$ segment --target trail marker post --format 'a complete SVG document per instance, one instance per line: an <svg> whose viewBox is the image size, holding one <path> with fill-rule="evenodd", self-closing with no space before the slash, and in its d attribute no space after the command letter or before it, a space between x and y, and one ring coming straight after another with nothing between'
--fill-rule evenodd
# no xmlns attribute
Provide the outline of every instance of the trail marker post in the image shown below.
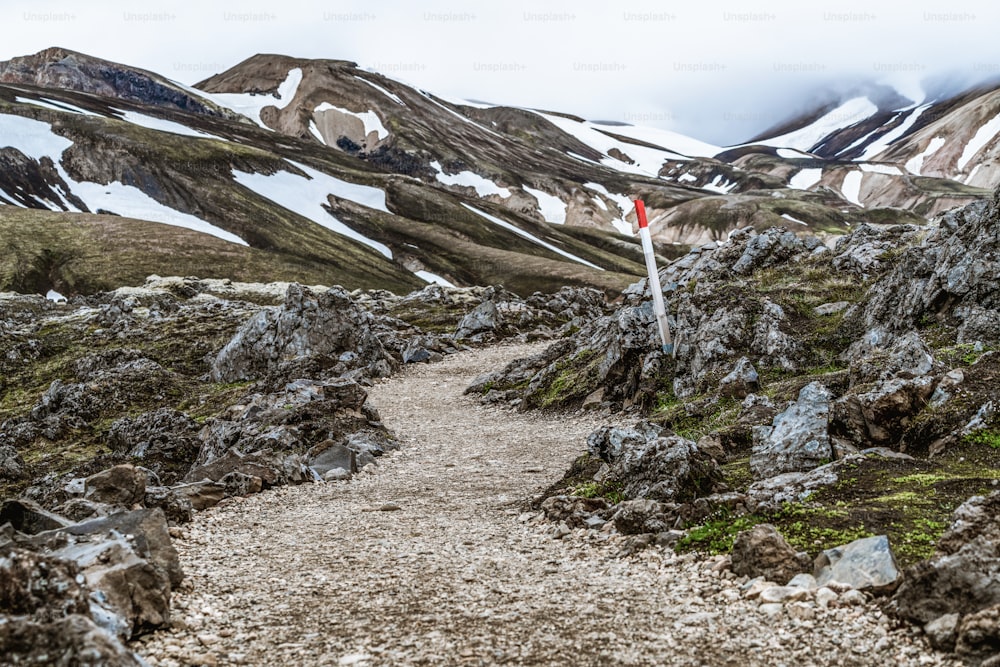
<svg viewBox="0 0 1000 667"><path fill-rule="evenodd" d="M640 198L634 201L639 227L639 232L648 274L648 282L653 301L654 312L657 320L663 352L670 355L674 355L674 347L671 336L665 308L662 290L658 274L644 203Z"/></svg>

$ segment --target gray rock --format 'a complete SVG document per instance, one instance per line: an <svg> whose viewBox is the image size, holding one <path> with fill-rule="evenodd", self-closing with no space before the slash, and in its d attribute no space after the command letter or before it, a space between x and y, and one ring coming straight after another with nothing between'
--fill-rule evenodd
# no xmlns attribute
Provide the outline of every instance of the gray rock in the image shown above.
<svg viewBox="0 0 1000 667"><path fill-rule="evenodd" d="M839 481L839 461L824 465L807 472L785 473L750 484L747 493L758 512L778 511L786 502L802 502L814 491L833 485Z"/></svg>
<svg viewBox="0 0 1000 667"><path fill-rule="evenodd" d="M863 315L867 327L884 326L900 332L910 330L925 316L945 318L954 317L960 321L958 333L959 342L996 342L1000 336L1000 329L996 325L996 315L1000 305L1000 214L996 194L991 200L982 200L944 215L921 243L911 248L895 261L894 268L871 287Z"/></svg>
<svg viewBox="0 0 1000 667"><path fill-rule="evenodd" d="M212 366L211 379L217 382L230 382L258 378L269 373L285 378L312 363L324 364L326 360L335 360L333 370L342 372L357 369L372 377L387 376L397 364L373 332L374 318L359 307L345 290L335 287L317 296L305 287L295 284L289 286L283 307L263 310L251 318L219 353Z"/></svg>
<svg viewBox="0 0 1000 667"><path fill-rule="evenodd" d="M813 310L814 314L818 316L826 316L838 313L843 311L851 305L850 302L844 301L839 301L837 302L827 303L816 306Z"/></svg>
<svg viewBox="0 0 1000 667"><path fill-rule="evenodd" d="M743 399L748 395L759 388L759 375L750 360L746 357L741 357L737 362L732 371L720 380L719 391L721 395L739 399Z"/></svg>
<svg viewBox="0 0 1000 667"><path fill-rule="evenodd" d="M491 333L498 331L503 324L503 319L495 303L491 300L485 300L461 319L455 333L455 339L469 338L478 334Z"/></svg>
<svg viewBox="0 0 1000 667"><path fill-rule="evenodd" d="M981 659L1000 655L1000 605L993 606L971 613L962 618L957 630L956 653L968 659Z"/></svg>
<svg viewBox="0 0 1000 667"><path fill-rule="evenodd" d="M646 421L641 421L631 428L604 425L592 432L587 438L588 450L590 454L609 464L615 463L620 460L626 450L641 447L648 441L657 437L662 433L662 428Z"/></svg>
<svg viewBox="0 0 1000 667"><path fill-rule="evenodd" d="M975 496L955 510L950 527L939 540L933 557L907 569L905 578L893 598L893 607L898 615L922 624L928 623L946 614L970 614L1000 604L1000 586L995 585L1000 579L1000 552L996 549L1000 541L1000 491L985 497Z"/></svg>
<svg viewBox="0 0 1000 667"><path fill-rule="evenodd" d="M75 563L47 554L21 548L7 548L0 552L0 614L15 616L29 616L36 620L46 622L73 614L89 614L88 592L79 576L79 569Z"/></svg>
<svg viewBox="0 0 1000 667"><path fill-rule="evenodd" d="M738 533L734 541L732 552L732 571L739 576L760 577L785 585L797 575L811 569L809 556L804 552L796 552L772 524L759 524L748 530Z"/></svg>
<svg viewBox="0 0 1000 667"><path fill-rule="evenodd" d="M108 443L116 454L127 456L156 472L165 484L173 484L194 463L202 444L197 435L202 427L185 413L169 408L161 408L135 417L124 417L114 422L108 432Z"/></svg>
<svg viewBox="0 0 1000 667"><path fill-rule="evenodd" d="M228 497L237 496L245 496L261 492L263 487L263 483L260 477L234 471L226 474L218 480L225 488L225 492Z"/></svg>
<svg viewBox="0 0 1000 667"><path fill-rule="evenodd" d="M0 444L0 481L17 481L23 479L26 475L26 467L24 461L16 450L10 445Z"/></svg>
<svg viewBox="0 0 1000 667"><path fill-rule="evenodd" d="M830 432L857 447L892 446L897 444L912 421L925 407L934 390L935 384L934 377L925 376L912 379L894 378L883 382L869 391L861 393L850 392L835 401L832 406L830 418Z"/></svg>
<svg viewBox="0 0 1000 667"><path fill-rule="evenodd" d="M142 502L145 496L146 484L146 476L144 472L132 465L125 464L113 467L90 476L85 481L84 498L90 501L129 508Z"/></svg>
<svg viewBox="0 0 1000 667"><path fill-rule="evenodd" d="M747 275L758 269L779 263L797 254L804 253L807 249L805 244L793 232L776 228L771 228L750 238L746 245L742 255L732 266L732 271L739 275Z"/></svg>
<svg viewBox="0 0 1000 667"><path fill-rule="evenodd" d="M93 619L84 614L72 614L47 622L41 622L24 617L14 617L0 624L0 652L6 664L19 665L52 665L80 667L143 667L147 664L130 651L115 637L96 625ZM65 657L60 662L53 662L53 656Z"/></svg>
<svg viewBox="0 0 1000 667"><path fill-rule="evenodd" d="M615 511L611 519L616 529L622 534L629 535L653 533L657 534L666 532L673 528L676 520L675 507L655 500L647 499L625 500L614 507Z"/></svg>
<svg viewBox="0 0 1000 667"><path fill-rule="evenodd" d="M958 632L958 626L961 619L960 615L956 613L952 613L943 615L934 620L929 622L924 625L924 631L933 647L939 650L949 652L954 650Z"/></svg>
<svg viewBox="0 0 1000 667"><path fill-rule="evenodd" d="M609 508L609 504L604 498L585 498L576 496L556 495L545 499L540 506L547 519L554 522L565 524L571 529L587 527L587 521L596 514L602 514Z"/></svg>
<svg viewBox="0 0 1000 667"><path fill-rule="evenodd" d="M353 473L343 468L337 467L328 470L322 475L323 480L328 482L333 481L345 481L351 479Z"/></svg>
<svg viewBox="0 0 1000 667"><path fill-rule="evenodd" d="M620 455L609 462L609 470L605 480L620 482L627 498L648 498L668 502L686 502L710 494L723 477L717 462L708 454L700 450L695 442L676 436L643 438L622 437Z"/></svg>
<svg viewBox="0 0 1000 667"><path fill-rule="evenodd" d="M886 536L882 535L856 540L846 545L823 551L817 557L815 563L815 575L818 585L823 586L833 582L839 582L850 586L854 589L876 593L891 593L900 583L903 575L898 568Z"/></svg>
<svg viewBox="0 0 1000 667"><path fill-rule="evenodd" d="M891 333L884 328L878 327L866 332L862 338L852 344L841 356L841 360L849 363L849 377L851 386L882 381L897 377L908 379L926 375L934 369L934 357L917 332L911 331L899 335Z"/></svg>
<svg viewBox="0 0 1000 667"><path fill-rule="evenodd" d="M833 453L828 430L831 394L820 382L813 382L802 389L796 402L774 418L772 426L760 426L753 430L754 443L750 463L755 479L764 479L783 473L809 470L830 461Z"/></svg>
<svg viewBox="0 0 1000 667"><path fill-rule="evenodd" d="M31 535L68 526L71 522L60 516L46 510L32 500L22 498L4 501L0 507L0 525L10 523L15 531Z"/></svg>
<svg viewBox="0 0 1000 667"><path fill-rule="evenodd" d="M214 481L204 480L191 483L182 484L171 487L171 490L186 498L194 509L200 511L216 505L226 497L226 488L224 484Z"/></svg>
<svg viewBox="0 0 1000 667"><path fill-rule="evenodd" d="M147 486L143 504L147 509L160 508L170 524L177 524L189 522L192 518L193 506L188 496L168 487L162 486Z"/></svg>
<svg viewBox="0 0 1000 667"><path fill-rule="evenodd" d="M357 452L345 445L331 440L327 440L318 444L309 451L306 456L306 463L322 478L328 471L338 468L347 471L349 475L358 471Z"/></svg>

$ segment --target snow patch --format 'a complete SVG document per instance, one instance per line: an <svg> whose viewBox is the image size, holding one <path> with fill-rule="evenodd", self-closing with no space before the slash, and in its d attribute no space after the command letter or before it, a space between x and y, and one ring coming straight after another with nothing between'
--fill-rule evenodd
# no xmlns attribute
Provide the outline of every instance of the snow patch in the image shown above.
<svg viewBox="0 0 1000 667"><path fill-rule="evenodd" d="M867 161L872 159L887 148L894 142L906 134L915 123L922 113L932 105L928 104L917 108L911 112L907 118L898 126L894 129L886 133L866 147L862 155L855 160L857 161Z"/></svg>
<svg viewBox="0 0 1000 667"><path fill-rule="evenodd" d="M789 180L789 187L795 189L806 190L820 182L823 176L823 172L822 168L807 168L799 171Z"/></svg>
<svg viewBox="0 0 1000 667"><path fill-rule="evenodd" d="M121 119L132 124L149 129L185 136L216 139L226 141L223 138L193 129L179 123L159 118L136 112L117 109L112 109L113 112L121 115Z"/></svg>
<svg viewBox="0 0 1000 667"><path fill-rule="evenodd" d="M573 136L586 145L605 155L599 163L620 172L643 175L658 179L659 171L667 160L686 160L685 156L667 150L634 145L619 141L598 130L601 126L588 122L581 122L555 115L529 110L543 117L564 132ZM617 150L628 156L635 163L631 164L609 156L612 150Z"/></svg>
<svg viewBox="0 0 1000 667"><path fill-rule="evenodd" d="M852 171L845 176L842 186L842 192L847 200L861 207L865 206L860 200L860 191L863 175L862 171Z"/></svg>
<svg viewBox="0 0 1000 667"><path fill-rule="evenodd" d="M892 165L869 163L863 163L858 165L863 172L886 174L889 175L902 175L902 171L897 167Z"/></svg>
<svg viewBox="0 0 1000 667"><path fill-rule="evenodd" d="M314 109L314 114L330 110L335 110L344 114L356 117L362 121L366 138L371 132L376 132L379 141L389 136L389 131L385 128L377 114L373 111L359 112L353 112L343 108L335 106L328 102L324 102Z"/></svg>
<svg viewBox="0 0 1000 667"><path fill-rule="evenodd" d="M805 226L809 226L806 223L788 214L781 214L782 218L797 224Z"/></svg>
<svg viewBox="0 0 1000 667"><path fill-rule="evenodd" d="M1000 133L1000 114L999 114L983 125L982 125L965 147L957 163L958 170L963 171L974 156Z"/></svg>
<svg viewBox="0 0 1000 667"><path fill-rule="evenodd" d="M630 236L634 235L632 224L626 221L625 218L634 206L633 201L628 197L624 195L611 193L601 184L594 182L584 183L584 187L597 192L614 201L618 206L621 212L621 217L616 220L612 220L612 224L619 233Z"/></svg>
<svg viewBox="0 0 1000 667"><path fill-rule="evenodd" d="M437 171L436 179L446 185L454 185L472 187L476 190L478 196L482 198L491 195L497 195L504 199L511 196L510 190L499 186L495 183L471 171L463 171L456 174L445 174L439 162L433 161L429 165Z"/></svg>
<svg viewBox="0 0 1000 667"><path fill-rule="evenodd" d="M374 88L398 104L405 106L405 103L400 98L383 87L373 82L361 77L355 75L355 78L365 83Z"/></svg>
<svg viewBox="0 0 1000 667"><path fill-rule="evenodd" d="M497 217L486 213L463 202L462 206L485 219L514 233L538 245L554 252L571 260L601 271L605 270L588 261L561 249L540 239L512 224Z"/></svg>
<svg viewBox="0 0 1000 667"><path fill-rule="evenodd" d="M46 156L56 161L66 149L73 145L72 141L54 133L51 126L44 122L18 116L5 114L0 116L0 145L17 149L27 156L39 160Z"/></svg>
<svg viewBox="0 0 1000 667"><path fill-rule="evenodd" d="M419 270L414 272L414 274L428 283L433 284L437 284L446 287L455 287L454 284L440 276L431 272L424 270Z"/></svg>
<svg viewBox="0 0 1000 667"><path fill-rule="evenodd" d="M910 172L916 175L921 175L924 160L938 151L946 142L945 138L940 136L932 139L928 144L924 151L907 161L904 166Z"/></svg>
<svg viewBox="0 0 1000 667"><path fill-rule="evenodd" d="M682 134L663 129L631 125L607 127L607 131L619 135L635 139L661 147L667 151L689 157L713 157L724 150L719 146L707 143Z"/></svg>
<svg viewBox="0 0 1000 667"><path fill-rule="evenodd" d="M738 184L734 183L730 183L721 175L717 175L712 182L704 185L702 189L722 194L727 194Z"/></svg>
<svg viewBox="0 0 1000 667"><path fill-rule="evenodd" d="M330 230L371 247L390 259L394 256L388 247L359 233L340 221L324 208L329 195L348 200L363 206L388 213L385 203L385 192L376 188L346 182L295 162L287 161L305 173L305 177L286 171L279 171L272 175L234 171L234 180L261 196Z"/></svg>
<svg viewBox="0 0 1000 667"><path fill-rule="evenodd" d="M311 133L315 137L323 144L326 145L326 142L318 128L314 120L310 120L309 125L309 129Z"/></svg>
<svg viewBox="0 0 1000 667"><path fill-rule="evenodd" d="M94 113L71 104L59 101L56 101L45 98L38 100L16 96L15 102L28 104L55 111L64 112L100 117L99 114Z"/></svg>
<svg viewBox="0 0 1000 667"><path fill-rule="evenodd" d="M677 180L682 183L688 182L693 183L697 181L697 178L693 175L689 173L683 173Z"/></svg>
<svg viewBox="0 0 1000 667"><path fill-rule="evenodd" d="M808 151L818 145L825 138L835 131L851 126L877 113L878 107L866 97L858 97L847 101L810 124L798 130L776 137L754 142L754 145L760 145L791 148L804 151Z"/></svg>
<svg viewBox="0 0 1000 667"><path fill-rule="evenodd" d="M778 148L776 152L778 156L787 159L810 158L814 158L815 156L801 151L787 148Z"/></svg>
<svg viewBox="0 0 1000 667"><path fill-rule="evenodd" d="M533 189L523 185L524 191L535 197L538 203L540 212L543 218L548 222L558 224L564 224L566 220L567 210L567 205L560 198L540 190Z"/></svg>
<svg viewBox="0 0 1000 667"><path fill-rule="evenodd" d="M199 93L203 96L214 102L249 118L265 129L270 129L261 120L260 113L263 108L270 106L274 106L279 109L283 109L291 103L303 78L303 74L300 68L290 70L285 80L278 86L277 95L258 95L247 93L217 93L213 94Z"/></svg>

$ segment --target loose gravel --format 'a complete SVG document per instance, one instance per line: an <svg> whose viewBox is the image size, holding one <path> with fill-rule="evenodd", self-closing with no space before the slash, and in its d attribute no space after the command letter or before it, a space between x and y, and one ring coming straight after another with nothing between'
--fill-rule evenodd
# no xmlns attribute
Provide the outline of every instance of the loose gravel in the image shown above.
<svg viewBox="0 0 1000 667"><path fill-rule="evenodd" d="M175 539L188 580L174 596L174 626L132 644L151 665L728 665L958 665L928 648L917 630L896 626L862 595L845 594L820 606L810 593L791 603L765 603L746 597L761 591L727 571L725 559L676 554L658 546L624 557L622 536L588 529L566 532L525 509L529 500L554 481L585 448L585 437L601 420L593 413L551 415L484 407L462 393L473 377L538 348L527 346L503 346L454 355L439 363L414 367L372 388L370 398L403 446L349 481L288 487L226 502L197 516Z"/></svg>

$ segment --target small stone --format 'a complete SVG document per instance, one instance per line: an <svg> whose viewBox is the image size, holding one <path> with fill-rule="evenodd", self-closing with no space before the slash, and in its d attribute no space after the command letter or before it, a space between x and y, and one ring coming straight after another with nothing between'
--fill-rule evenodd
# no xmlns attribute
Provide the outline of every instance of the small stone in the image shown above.
<svg viewBox="0 0 1000 667"><path fill-rule="evenodd" d="M817 581L811 574L805 573L800 573L791 579L787 584L787 586L807 589L808 590L815 590L817 587Z"/></svg>
<svg viewBox="0 0 1000 667"><path fill-rule="evenodd" d="M838 599L839 595L828 587L820 587L815 594L815 603L821 608L828 608L830 604Z"/></svg>
<svg viewBox="0 0 1000 667"><path fill-rule="evenodd" d="M341 467L336 467L327 471L323 476L324 481L330 482L333 481L340 481L349 480L351 477L351 473L347 470Z"/></svg>
<svg viewBox="0 0 1000 667"><path fill-rule="evenodd" d="M816 614L816 610L814 605L810 603L799 601L801 602L793 602L787 605L786 604L786 609L791 617L803 621L815 619Z"/></svg>
<svg viewBox="0 0 1000 667"><path fill-rule="evenodd" d="M774 617L782 613L784 605L780 603L766 603L760 605L758 608L760 612L769 617Z"/></svg>
<svg viewBox="0 0 1000 667"><path fill-rule="evenodd" d="M858 606L866 604L867 600L865 596L861 591L855 589L851 589L840 595L839 599L842 604L849 606Z"/></svg>
<svg viewBox="0 0 1000 667"><path fill-rule="evenodd" d="M401 505L394 503L385 503L378 508L378 510L383 512L398 511L402 509Z"/></svg>
<svg viewBox="0 0 1000 667"><path fill-rule="evenodd" d="M809 597L809 591L801 588L786 586L771 586L761 591L759 597L762 603L780 603L805 600Z"/></svg>

